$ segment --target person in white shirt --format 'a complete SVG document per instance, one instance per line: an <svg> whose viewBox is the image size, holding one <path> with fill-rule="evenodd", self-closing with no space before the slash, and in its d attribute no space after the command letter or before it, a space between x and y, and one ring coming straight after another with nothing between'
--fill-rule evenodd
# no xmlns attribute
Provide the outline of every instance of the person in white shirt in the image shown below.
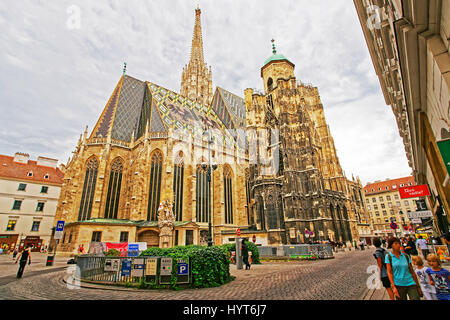
<svg viewBox="0 0 450 320"><path fill-rule="evenodd" d="M426 259L429 252L427 242L422 236L419 236L419 238L416 242L416 246L421 249L424 259Z"/></svg>
<svg viewBox="0 0 450 320"><path fill-rule="evenodd" d="M426 269L423 265L424 264L422 258L419 256L412 256L412 262L414 266L416 266L415 272L419 281L423 294L427 301L428 300L438 300L436 293L436 290L434 286L430 284L430 281L426 272L427 267Z"/></svg>

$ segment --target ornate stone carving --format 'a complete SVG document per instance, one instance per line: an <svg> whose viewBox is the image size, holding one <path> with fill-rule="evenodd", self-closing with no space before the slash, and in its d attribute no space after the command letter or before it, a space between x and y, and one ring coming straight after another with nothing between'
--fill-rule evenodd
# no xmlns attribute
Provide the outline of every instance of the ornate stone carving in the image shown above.
<svg viewBox="0 0 450 320"><path fill-rule="evenodd" d="M160 229L159 237L160 235L160 248L167 248L171 246L175 219L172 208L172 204L166 200L161 203L160 209L159 207L158 212L158 226Z"/></svg>

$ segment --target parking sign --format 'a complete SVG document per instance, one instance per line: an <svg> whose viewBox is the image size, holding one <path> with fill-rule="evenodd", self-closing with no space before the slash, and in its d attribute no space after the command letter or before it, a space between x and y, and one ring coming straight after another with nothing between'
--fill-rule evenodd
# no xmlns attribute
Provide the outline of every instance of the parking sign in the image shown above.
<svg viewBox="0 0 450 320"><path fill-rule="evenodd" d="M189 268L187 263L183 262L178 262L178 267L177 274L180 275L188 275L189 273Z"/></svg>

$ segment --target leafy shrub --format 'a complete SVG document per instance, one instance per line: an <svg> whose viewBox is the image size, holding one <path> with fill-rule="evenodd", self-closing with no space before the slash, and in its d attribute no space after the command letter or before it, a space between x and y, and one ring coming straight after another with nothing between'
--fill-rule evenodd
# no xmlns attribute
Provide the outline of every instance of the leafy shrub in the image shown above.
<svg viewBox="0 0 450 320"><path fill-rule="evenodd" d="M120 256L121 252L115 249L109 249L106 253L106 251L103 252L105 256L112 257Z"/></svg>
<svg viewBox="0 0 450 320"><path fill-rule="evenodd" d="M252 264L261 264L259 257L259 252L257 247L253 242L247 241L246 242L249 252L252 252L251 261L252 259ZM229 243L231 244L226 244L219 246L226 250L231 254L232 251L235 251L236 245L235 243Z"/></svg>
<svg viewBox="0 0 450 320"><path fill-rule="evenodd" d="M177 271L178 267L177 260L182 259L190 261L190 273L192 278L190 286L196 288L216 287L226 283L232 280L229 270L229 255L227 251L217 246L206 247L206 246L191 245L189 246L179 246L171 248L150 248L142 252L139 256L159 256L170 257L173 259L172 278L170 286L174 289L178 288L176 283L177 279Z"/></svg>

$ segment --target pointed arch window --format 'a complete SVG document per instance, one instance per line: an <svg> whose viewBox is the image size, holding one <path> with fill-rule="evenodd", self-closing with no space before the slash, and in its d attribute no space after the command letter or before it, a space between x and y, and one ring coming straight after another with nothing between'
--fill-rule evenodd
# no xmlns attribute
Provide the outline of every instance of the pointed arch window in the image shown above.
<svg viewBox="0 0 450 320"><path fill-rule="evenodd" d="M210 204L210 183L208 180L208 176L207 172L208 168L204 169L198 164L196 174L196 218L197 222L209 222L208 211Z"/></svg>
<svg viewBox="0 0 450 320"><path fill-rule="evenodd" d="M224 192L225 214L225 224L233 224L233 207L232 186L232 175L231 170L229 167L225 167L224 170L223 178L224 182Z"/></svg>
<svg viewBox="0 0 450 320"><path fill-rule="evenodd" d="M91 213L95 189L98 170L98 163L96 159L92 158L88 163L86 167L85 179L83 187L78 219L80 221L89 220L91 216Z"/></svg>
<svg viewBox="0 0 450 320"><path fill-rule="evenodd" d="M266 230L265 218L264 211L264 204L263 199L260 195L258 198L259 214L259 218L261 226L261 230Z"/></svg>
<svg viewBox="0 0 450 320"><path fill-rule="evenodd" d="M248 224L251 225L253 224L253 217L251 213L251 207L250 209L251 203L251 196L250 183L249 179L250 179L249 171L247 170L246 169L245 176L245 182L246 196L247 212Z"/></svg>
<svg viewBox="0 0 450 320"><path fill-rule="evenodd" d="M275 206L273 198L271 195L269 195L267 203L268 219L268 225L269 229L276 229L277 227L277 219L275 210Z"/></svg>
<svg viewBox="0 0 450 320"><path fill-rule="evenodd" d="M157 221L157 216L160 200L161 183L162 167L162 162L163 158L161 152L158 151L154 153L151 159L150 181L149 188L148 208L147 215L147 221Z"/></svg>
<svg viewBox="0 0 450 320"><path fill-rule="evenodd" d="M106 202L105 213L105 218L110 219L117 219L120 196L121 184L123 168L123 162L119 159L115 159L112 164L110 173L108 189Z"/></svg>
<svg viewBox="0 0 450 320"><path fill-rule="evenodd" d="M173 207L175 216L177 221L182 221L183 197L184 165L182 152L180 152L177 157L174 164L173 188L174 199L174 203Z"/></svg>

